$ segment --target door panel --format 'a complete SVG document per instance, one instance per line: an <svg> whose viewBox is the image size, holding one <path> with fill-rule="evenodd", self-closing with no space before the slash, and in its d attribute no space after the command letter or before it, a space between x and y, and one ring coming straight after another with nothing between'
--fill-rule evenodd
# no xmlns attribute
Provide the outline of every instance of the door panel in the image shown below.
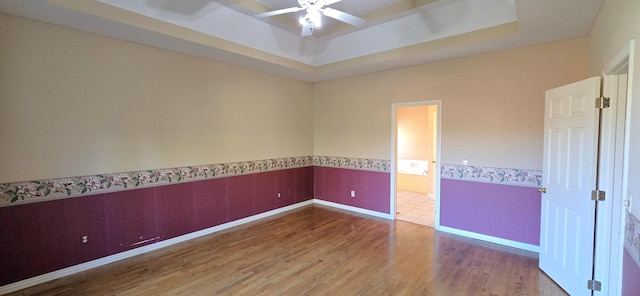
<svg viewBox="0 0 640 296"><path fill-rule="evenodd" d="M586 282L591 279L595 218L595 202L590 199L591 190L595 189L597 152L598 112L594 105L594 99L600 95L600 77L596 77L547 91L545 101L543 185L548 191L542 195L540 268L544 271L571 295L590 295Z"/></svg>
<svg viewBox="0 0 640 296"><path fill-rule="evenodd" d="M562 131L557 129L549 130L549 135L548 139L549 143L549 148L550 150L548 154L549 160L548 158L549 163L554 165L546 165L549 169L545 172L547 175L547 182L558 186L561 182L560 178L561 174L560 172L561 166L557 164L559 164L561 157L562 150L561 147Z"/></svg>
<svg viewBox="0 0 640 296"><path fill-rule="evenodd" d="M567 152L568 166L565 172L567 179L567 185L568 189L578 191L584 190L582 182L584 178L583 171L583 161L584 155L583 151L584 147L588 143L584 143L585 131L583 128L570 128ZM587 155L587 157L596 157L593 155Z"/></svg>

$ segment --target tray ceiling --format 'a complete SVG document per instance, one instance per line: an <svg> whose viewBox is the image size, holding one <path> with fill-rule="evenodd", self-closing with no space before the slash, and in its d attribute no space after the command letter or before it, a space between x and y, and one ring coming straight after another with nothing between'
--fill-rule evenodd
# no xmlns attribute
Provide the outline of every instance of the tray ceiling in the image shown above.
<svg viewBox="0 0 640 296"><path fill-rule="evenodd" d="M301 37L299 19L304 13L292 13L265 18L255 17L257 13L298 6L297 0L28 0L1 0L0 5L1 12L20 16L205 58L239 65L307 81L320 81L500 50L525 46L587 35L604 0L366 0L344 0L328 6L367 20L365 26L355 27L327 17L322 17L322 26L314 31L313 36Z"/></svg>

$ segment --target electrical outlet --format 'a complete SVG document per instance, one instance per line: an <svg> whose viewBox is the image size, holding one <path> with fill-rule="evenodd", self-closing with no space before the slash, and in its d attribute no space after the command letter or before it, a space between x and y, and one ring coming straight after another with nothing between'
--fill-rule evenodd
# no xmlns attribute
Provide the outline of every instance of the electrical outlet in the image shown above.
<svg viewBox="0 0 640 296"><path fill-rule="evenodd" d="M355 198L356 196L356 194L354 190L351 190L350 194L352 198Z"/></svg>
<svg viewBox="0 0 640 296"><path fill-rule="evenodd" d="M464 160L462 161L464 166L466 166L470 163L469 162L468 160Z"/></svg>
<svg viewBox="0 0 640 296"><path fill-rule="evenodd" d="M279 191L277 194L278 199L279 198L281 198L281 194Z"/></svg>
<svg viewBox="0 0 640 296"><path fill-rule="evenodd" d="M82 238L82 243L84 244L88 243L88 237L87 235L83 235Z"/></svg>

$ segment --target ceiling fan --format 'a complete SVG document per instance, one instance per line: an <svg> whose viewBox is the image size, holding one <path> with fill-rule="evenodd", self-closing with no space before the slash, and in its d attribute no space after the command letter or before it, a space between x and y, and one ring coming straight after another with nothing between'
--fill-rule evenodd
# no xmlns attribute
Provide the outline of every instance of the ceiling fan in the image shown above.
<svg viewBox="0 0 640 296"><path fill-rule="evenodd" d="M350 14L326 6L334 4L343 0L298 0L299 7L292 7L266 12L255 15L257 17L267 17L306 10L306 14L300 21L303 27L301 34L303 36L309 36L313 34L315 28L319 27L321 22L321 14L357 27L364 25L365 20Z"/></svg>

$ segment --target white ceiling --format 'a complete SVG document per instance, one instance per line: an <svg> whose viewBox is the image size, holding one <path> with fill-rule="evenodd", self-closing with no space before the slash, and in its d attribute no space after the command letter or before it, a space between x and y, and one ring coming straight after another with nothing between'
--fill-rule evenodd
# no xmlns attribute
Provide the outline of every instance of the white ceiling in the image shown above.
<svg viewBox="0 0 640 296"><path fill-rule="evenodd" d="M0 11L11 14L161 48L313 82L414 65L482 53L531 45L587 35L604 0L347 0L329 6L368 20L364 26L356 28L326 17L322 19L323 25L310 37L300 37L299 12L261 19L253 16L257 13L299 5L296 0L0 0Z"/></svg>

